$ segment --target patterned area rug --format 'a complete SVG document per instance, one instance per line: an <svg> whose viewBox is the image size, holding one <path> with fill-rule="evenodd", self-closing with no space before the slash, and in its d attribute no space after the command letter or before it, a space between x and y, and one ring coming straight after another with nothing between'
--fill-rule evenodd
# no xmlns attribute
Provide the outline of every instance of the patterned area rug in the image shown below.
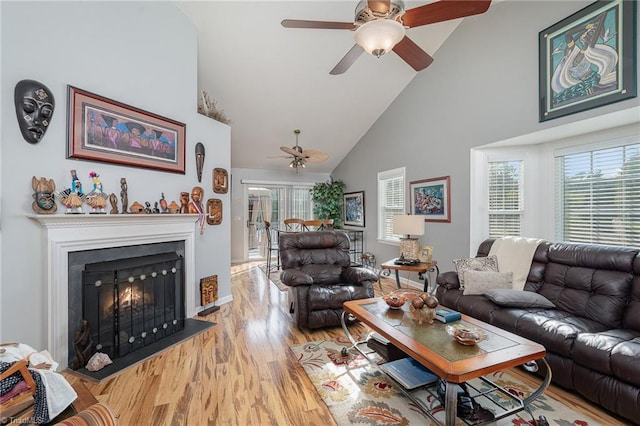
<svg viewBox="0 0 640 426"><path fill-rule="evenodd" d="M355 349L350 349L348 357L341 356L341 349L349 345L347 339L342 339L308 343L290 347L292 351L329 409L338 425L364 424L369 425L435 425L414 403L402 394L377 366L369 362ZM517 426L534 425L533 418L537 419L541 414L546 417L550 425L574 426L591 426L600 424L592 419L543 394L530 406L533 417L525 410L491 424ZM491 375L490 380L522 398L532 393L532 389L507 372L499 372ZM430 408L440 421L444 421L444 409L437 398L427 391L419 390L418 396L422 404ZM488 403L478 401L483 407L491 409ZM456 424L464 425L459 418Z"/></svg>
<svg viewBox="0 0 640 426"><path fill-rule="evenodd" d="M280 280L280 270L276 270L274 269L271 273L269 278L272 283L282 291L286 291L290 288L289 287L283 284ZM266 275L266 264L262 264L264 265L259 265L259 269Z"/></svg>

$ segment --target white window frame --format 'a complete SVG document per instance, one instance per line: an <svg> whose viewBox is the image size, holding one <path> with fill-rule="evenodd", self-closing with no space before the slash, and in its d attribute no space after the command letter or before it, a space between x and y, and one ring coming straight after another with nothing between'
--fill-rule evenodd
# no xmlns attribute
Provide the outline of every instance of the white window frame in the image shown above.
<svg viewBox="0 0 640 426"><path fill-rule="evenodd" d="M385 227L384 220L386 208L384 204L386 197L384 193L384 187L383 182L389 179L398 178L398 177L402 179L402 206L400 214L405 214L406 212L407 191L406 186L406 167L402 167L385 171L379 172L377 176L378 188L378 214L377 237L377 242L398 245L399 243L399 236L395 235L385 235L384 229Z"/></svg>
<svg viewBox="0 0 640 426"><path fill-rule="evenodd" d="M474 256L480 243L489 236L489 195L488 190L489 162L522 161L523 194L521 230L521 236L532 237L542 234L544 217L535 211L544 204L543 187L550 188L539 183L541 179L546 179L540 171L540 148L536 145L528 147L524 146L484 149L471 149L470 201L470 239L469 254ZM553 183L553 175L549 181Z"/></svg>
<svg viewBox="0 0 640 426"><path fill-rule="evenodd" d="M524 160L520 159L500 160L492 159L488 159L487 164L487 170L490 170L490 164L497 164L518 163L519 167L518 196L519 194L518 209L502 210L491 210L490 202L487 209L488 219L488 233L491 237L491 215L500 216L518 216L519 222L519 230L518 234L512 234L515 236L522 236L524 217L524 177L525 169ZM487 181L488 193L487 200L490 201L491 193L489 186L490 183L488 175Z"/></svg>
<svg viewBox="0 0 640 426"><path fill-rule="evenodd" d="M528 143L496 143L489 146L471 149L470 200L470 238L469 255L475 255L478 246L488 235L488 159L495 161L524 160L524 209L522 234L526 237L541 238L550 241L558 241L555 211L556 197L555 180L556 170L555 159L557 155L589 151L630 144L639 140L638 122L632 124L623 124L619 126L554 140L547 139L538 143L530 136L526 137Z"/></svg>
<svg viewBox="0 0 640 426"><path fill-rule="evenodd" d="M576 146L562 147L558 148L553 151L554 170L554 237L556 241L565 241L562 217L559 210L560 197L559 188L555 179L561 172L557 159L561 157L569 155L585 153L630 145L640 144L640 133L632 134L623 134L616 132L607 136L603 135L604 139L600 141Z"/></svg>

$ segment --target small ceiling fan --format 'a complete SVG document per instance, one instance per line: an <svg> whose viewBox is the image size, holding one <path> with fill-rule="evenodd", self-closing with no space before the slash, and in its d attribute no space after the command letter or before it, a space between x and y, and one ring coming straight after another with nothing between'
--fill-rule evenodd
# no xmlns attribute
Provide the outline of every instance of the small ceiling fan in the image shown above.
<svg viewBox="0 0 640 426"><path fill-rule="evenodd" d="M291 160L289 167L297 169L300 167L305 168L307 163L320 163L325 161L329 158L326 153L316 150L311 149L305 150L299 146L298 139L300 133L301 133L300 129L293 129L296 139L295 146L291 148L283 146L280 147L281 150L290 155L286 156L277 156L271 158L286 158Z"/></svg>
<svg viewBox="0 0 640 426"><path fill-rule="evenodd" d="M344 29L354 31L356 43L330 72L331 76L345 73L364 51L378 57L392 50L408 64L417 71L423 70L433 62L433 58L405 35L405 29L441 22L483 13L489 8L491 0L441 0L406 10L402 0L361 0L356 7L354 22L341 22L319 21L285 19L281 23L283 27L290 28L321 29Z"/></svg>

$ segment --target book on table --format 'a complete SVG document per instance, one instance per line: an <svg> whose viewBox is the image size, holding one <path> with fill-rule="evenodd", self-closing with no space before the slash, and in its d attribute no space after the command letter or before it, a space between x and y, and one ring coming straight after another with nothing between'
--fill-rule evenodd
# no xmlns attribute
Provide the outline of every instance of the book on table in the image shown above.
<svg viewBox="0 0 640 426"><path fill-rule="evenodd" d="M381 364L380 367L384 372L401 384L404 388L409 390L434 383L438 380L438 376L412 358L409 357Z"/></svg>
<svg viewBox="0 0 640 426"><path fill-rule="evenodd" d="M441 322L446 323L453 322L461 319L461 315L460 312L455 311L451 309L443 307L437 307L435 313L435 319Z"/></svg>

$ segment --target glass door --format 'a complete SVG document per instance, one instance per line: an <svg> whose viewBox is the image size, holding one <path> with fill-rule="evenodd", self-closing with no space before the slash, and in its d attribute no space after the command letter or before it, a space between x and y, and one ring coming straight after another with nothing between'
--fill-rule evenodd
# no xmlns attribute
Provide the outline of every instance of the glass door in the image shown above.
<svg viewBox="0 0 640 426"><path fill-rule="evenodd" d="M283 191L283 187L250 186L248 189L248 197L247 204L248 208L247 221L248 254L247 258L250 260L256 260L265 259L267 243L266 236L264 233L264 222L267 221L271 223L271 229L278 229L278 225L280 220L279 208L281 204L281 198Z"/></svg>
<svg viewBox="0 0 640 426"><path fill-rule="evenodd" d="M247 260L260 260L266 258L267 241L264 232L264 221L270 222L272 230L283 229L283 220L287 218L299 218L305 220L312 219L312 202L310 196L311 185L300 185L252 184L248 186L247 211L247 243L248 252L246 256Z"/></svg>

